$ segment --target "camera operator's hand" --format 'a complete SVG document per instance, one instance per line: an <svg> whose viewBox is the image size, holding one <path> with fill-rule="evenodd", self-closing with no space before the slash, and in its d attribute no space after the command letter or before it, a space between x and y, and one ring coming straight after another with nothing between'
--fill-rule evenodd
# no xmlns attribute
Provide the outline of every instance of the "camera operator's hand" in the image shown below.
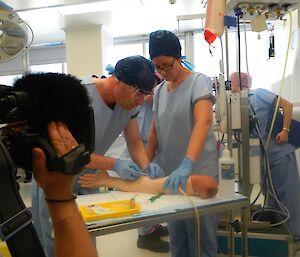
<svg viewBox="0 0 300 257"><path fill-rule="evenodd" d="M33 164L34 176L37 183L44 191L45 197L47 201L54 230L55 238L55 257L63 257L67 256L78 257L96 257L97 253L90 236L83 221L76 204L74 200L72 185L74 176L64 174L58 171L48 171L46 164L46 158L44 152L39 148L33 148ZM65 125L60 122L51 122L48 126L48 136L51 144L59 157L67 153L75 147L77 143Z"/></svg>
<svg viewBox="0 0 300 257"><path fill-rule="evenodd" d="M46 158L44 152L38 148L33 148L33 164L34 176L37 183L40 187L44 190L46 198L59 200L60 199L68 199L73 197L73 193L72 189L73 181L74 176L64 174L60 172L51 172L47 170L46 163ZM74 147L78 145L76 141L71 134L65 125L61 122L51 122L48 126L48 136L51 143L58 156L59 157L71 151Z"/></svg>

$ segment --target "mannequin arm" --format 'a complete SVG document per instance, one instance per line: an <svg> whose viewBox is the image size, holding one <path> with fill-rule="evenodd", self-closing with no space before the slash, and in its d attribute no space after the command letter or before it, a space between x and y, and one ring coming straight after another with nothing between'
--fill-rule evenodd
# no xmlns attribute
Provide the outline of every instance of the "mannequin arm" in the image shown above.
<svg viewBox="0 0 300 257"><path fill-rule="evenodd" d="M170 194L169 190L163 190L163 184L166 178L167 177L162 178L152 179L143 176L138 179L134 181L123 180L119 178L111 177L109 175L106 171L102 171L97 174L86 174L80 177L79 181L82 187L88 188L101 187L108 187L115 188L122 191L131 192L139 192L153 194L157 194L161 193L166 194ZM197 195L201 198L205 199L214 197L218 191L218 186L217 181L212 177L207 175L193 174L187 179L187 184L186 195Z"/></svg>

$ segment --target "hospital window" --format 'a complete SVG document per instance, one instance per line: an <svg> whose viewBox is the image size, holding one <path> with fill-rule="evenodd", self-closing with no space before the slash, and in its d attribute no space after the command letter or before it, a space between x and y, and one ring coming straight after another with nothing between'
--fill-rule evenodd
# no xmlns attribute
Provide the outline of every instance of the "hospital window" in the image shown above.
<svg viewBox="0 0 300 257"><path fill-rule="evenodd" d="M118 45L114 45L114 53L112 63L109 64L115 65L117 61L126 57L134 55L139 55L143 56L144 55L143 50L143 43L138 43L136 44L130 43L126 44Z"/></svg>
<svg viewBox="0 0 300 257"><path fill-rule="evenodd" d="M67 64L65 63L53 63L55 64L50 64L34 65L30 66L31 72L52 72L67 73ZM14 81L22 76L21 74L16 74L12 75L0 76L0 84L12 86L10 85L13 85Z"/></svg>
<svg viewBox="0 0 300 257"><path fill-rule="evenodd" d="M117 61L128 56L135 55L139 55L143 56L148 59L149 57L150 59L149 52L149 45L148 41L149 40L137 43L124 42L123 44L114 45L114 56L112 65L115 65ZM185 55L185 41L181 38L180 41L182 48L182 55Z"/></svg>
<svg viewBox="0 0 300 257"><path fill-rule="evenodd" d="M47 64L37 65L33 65L29 68L31 68L31 72L53 72L66 73L66 67L67 69L66 63L55 63L51 64Z"/></svg>
<svg viewBox="0 0 300 257"><path fill-rule="evenodd" d="M0 76L0 84L3 85L12 86L15 80L21 77L20 73L19 75L12 75Z"/></svg>
<svg viewBox="0 0 300 257"><path fill-rule="evenodd" d="M272 65L272 60L268 60L268 50L267 46L268 38L268 33L264 32L260 33L259 38L257 33L248 31L246 35L247 37L247 48L248 56L247 54L249 72L252 77L252 88L260 87L261 88L271 89L271 85L276 81L266 81L267 73L270 73L274 72L274 65ZM194 33L194 58L195 70L205 74L210 77L217 77L220 71L219 66L219 62L222 58L220 39L216 39L210 48L204 38L203 33ZM234 71L238 71L237 48L237 35L235 31L229 31L228 35L229 53L229 74ZM245 72L247 71L244 33L242 30L241 35L241 71ZM222 44L223 44L224 68L226 64L225 43L225 37L224 34Z"/></svg>
<svg viewBox="0 0 300 257"><path fill-rule="evenodd" d="M221 49L219 40L216 40L210 48L209 44L205 41L203 33L195 33L194 36L194 59L195 71L201 72L210 77L217 77L219 73L219 60L222 59Z"/></svg>

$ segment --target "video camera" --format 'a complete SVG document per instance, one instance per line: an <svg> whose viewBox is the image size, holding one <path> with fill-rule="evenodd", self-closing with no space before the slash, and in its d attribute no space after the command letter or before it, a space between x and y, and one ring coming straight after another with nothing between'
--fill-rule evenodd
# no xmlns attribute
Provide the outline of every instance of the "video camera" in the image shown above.
<svg viewBox="0 0 300 257"><path fill-rule="evenodd" d="M32 148L37 147L42 149L46 156L46 164L49 171L61 171L66 174L75 175L79 173L90 160L90 153L94 151L94 117L87 91L78 79L70 75L55 73L39 73L35 74L28 74L15 81L13 87L0 85L0 193L1 197L0 206L0 239L7 242L12 257L30 256L35 257L45 257L44 251L32 223L32 215L30 210L25 206L19 193L19 189L16 179L16 168L20 167L28 171L32 171ZM61 121L67 126L79 145L63 156L59 158L48 140L47 131L47 126L50 121Z"/></svg>
<svg viewBox="0 0 300 257"><path fill-rule="evenodd" d="M94 149L94 119L92 107L88 108L83 118L85 122L82 124L80 131L74 131L75 137L79 145L70 152L59 158L50 143L47 136L47 130L41 128L40 124L33 121L31 116L39 116L31 111L39 107L29 91L15 89L12 87L0 85L0 143L2 143L8 152L16 166L28 171L32 171L32 148L39 147L45 151L47 168L51 171L60 171L66 174L77 175L90 160L90 154ZM39 113L46 115L43 110ZM72 129L70 130L73 135ZM44 108L42 105L40 108Z"/></svg>

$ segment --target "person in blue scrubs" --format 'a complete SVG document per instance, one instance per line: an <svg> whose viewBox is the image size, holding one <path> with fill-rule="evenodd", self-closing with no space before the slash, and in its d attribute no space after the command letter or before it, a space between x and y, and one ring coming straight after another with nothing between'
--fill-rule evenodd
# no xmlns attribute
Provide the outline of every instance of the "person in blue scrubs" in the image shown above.
<svg viewBox="0 0 300 257"><path fill-rule="evenodd" d="M271 135L268 147L268 154L272 180L278 199L288 210L290 214L290 218L287 222L287 226L296 241L300 241L300 182L298 168L295 153L295 147L288 142L290 125L292 118L292 104L284 98L280 98L279 105L283 111L283 119L282 130L275 136ZM233 93L240 92L241 86L243 90L249 90L249 99L252 106L258 122L260 132L264 141L267 139L269 129L268 126L268 122L274 111L278 96L272 92L265 89L259 88L254 90L250 90L252 78L246 73L241 73L235 72L230 75L231 85L231 90ZM278 205L271 196L267 203L272 208L276 210L279 209ZM263 180L262 188L266 187ZM258 135L254 132L252 132L254 136Z"/></svg>
<svg viewBox="0 0 300 257"><path fill-rule="evenodd" d="M139 248L146 249L156 252L165 253L169 252L169 243L161 239L160 237L168 235L168 231L167 227L159 224L157 225L138 228L138 232L139 236L138 237L137 245ZM153 109L153 95L149 95L145 96L143 105L140 106L139 111L137 118L139 129L143 143L146 147L148 138L149 132L151 126ZM120 158L125 159L131 159L127 148L126 148L122 153ZM162 81L162 77L157 73L155 74L156 80L156 85L160 84ZM152 174L157 176L150 178L155 178L164 176L164 174Z"/></svg>
<svg viewBox="0 0 300 257"><path fill-rule="evenodd" d="M182 65L181 46L178 38L174 33L164 30L158 30L150 34L149 43L149 53L156 70L162 76L165 81L155 88L154 101L154 116L149 134L147 150L149 158L155 160L168 176L163 186L173 192L178 192L180 188L185 191L187 177L194 173L209 175L217 179L218 171L218 159L212 119L214 101L213 90L211 80L203 74L189 70ZM171 222L168 222L170 241L170 252L172 257L196 257L196 236L195 232L196 224L193 218ZM217 215L212 215L201 216L200 237L200 251L202 257L217 257Z"/></svg>
<svg viewBox="0 0 300 257"><path fill-rule="evenodd" d="M114 170L122 179L129 180L134 180L140 177L142 171L151 176L158 174L163 173L160 167L154 162L149 162L143 143L140 136L136 117L138 114L138 106L142 104L146 95L153 95L152 91L155 84L154 69L152 63L142 56L131 56L120 60L116 64L114 73L109 78L102 78L88 77L82 78L82 82L86 87L91 100L91 104L94 111L95 131L95 151L91 155L91 161L80 175L87 173L93 173L97 170ZM45 251L48 257L54 257L54 241L52 235L52 224L50 219L47 205L44 199L43 191L33 181L32 190L32 207L34 219L34 224ZM118 136L124 130L127 146L132 160L127 160L117 159L105 156L106 152ZM98 188L91 189L81 188L77 181L74 186L74 194L86 194L99 192Z"/></svg>

